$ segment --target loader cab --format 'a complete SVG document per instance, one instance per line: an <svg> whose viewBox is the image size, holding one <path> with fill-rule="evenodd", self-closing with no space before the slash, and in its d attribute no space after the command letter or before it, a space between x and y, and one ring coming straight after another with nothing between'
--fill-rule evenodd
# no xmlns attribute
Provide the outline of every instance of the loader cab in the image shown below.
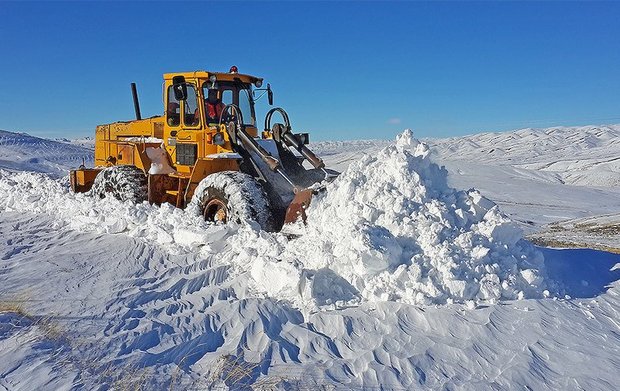
<svg viewBox="0 0 620 391"><path fill-rule="evenodd" d="M263 79L237 73L218 73L202 71L164 74L163 94L164 114L162 138L172 166L182 175L188 175L193 172L196 162L208 156L232 152L236 149L227 129L230 122L243 120L243 128L248 135L255 138L259 135L254 107L253 86L259 87ZM209 116L207 104L210 92L222 103L217 115ZM238 112L232 108L224 109L225 105L236 105Z"/></svg>
<svg viewBox="0 0 620 391"><path fill-rule="evenodd" d="M255 114L254 101L251 82L254 78L248 76L238 77L233 77L229 74L218 74L203 72L199 74L171 75L166 78L164 85L165 123L172 130L208 130L219 123L219 117L209 116L207 104L209 96L209 91L216 93L219 100L225 105L234 104L240 109L244 127L256 128L257 123ZM226 122L235 119L231 110L227 110L222 122Z"/></svg>

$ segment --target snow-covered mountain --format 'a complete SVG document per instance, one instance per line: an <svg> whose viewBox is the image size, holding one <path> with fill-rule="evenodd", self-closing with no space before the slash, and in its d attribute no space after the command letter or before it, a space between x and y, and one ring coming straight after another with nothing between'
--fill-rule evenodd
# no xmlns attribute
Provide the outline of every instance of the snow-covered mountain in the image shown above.
<svg viewBox="0 0 620 391"><path fill-rule="evenodd" d="M620 181L620 125L603 125L599 126L561 127L538 129L527 128L511 132L483 133L466 136L438 139L422 139L431 146L436 158L447 161L477 163L484 165L507 166L539 172L540 177L547 181L589 186L616 186ZM357 160L359 152L370 152L377 151L387 145L390 141L376 140L357 140L353 141L321 142L313 144L313 148L337 168L344 168L352 161Z"/></svg>
<svg viewBox="0 0 620 391"><path fill-rule="evenodd" d="M58 177L67 175L69 169L78 167L83 163L92 166L93 162L93 150L69 143L50 140L32 136L24 133L16 133L0 130L0 168L15 171L27 171L47 173Z"/></svg>
<svg viewBox="0 0 620 391"><path fill-rule="evenodd" d="M549 175L548 179L556 178L564 183L588 186L607 186L614 187L620 184L620 125L607 125L605 126L557 127L542 129L524 129L512 132L496 133L485 133L468 136L434 140L428 140L436 149L440 157L447 160L475 162L496 165L509 165L514 167L537 171Z"/></svg>
<svg viewBox="0 0 620 391"><path fill-rule="evenodd" d="M54 141L62 142L63 143L67 143L83 147L87 149L88 149L94 150L95 138L91 137L86 136L88 137L84 137L73 139L62 138L60 139L54 139Z"/></svg>
<svg viewBox="0 0 620 391"><path fill-rule="evenodd" d="M551 130L531 130L492 135L487 134L420 143L405 131L397 143L381 141L323 142L311 146L333 167L346 170L310 208L308 227L298 227L303 236L295 239L234 225L222 226L205 223L195 211L98 199L69 192L66 179L57 179L57 168L74 166L63 150L93 154L68 143L54 143L59 164L49 170L54 176L40 173L49 166L16 166L1 160L0 190L0 389L341 389L613 389L618 382L620 343L617 337L620 308L620 256L593 250L562 250L533 247L495 205L534 231L548 222L620 211L620 192L611 186L597 187L567 183L564 171L549 171L544 164L585 156L591 142L590 161L609 159L617 126L608 126ZM38 158L35 146L48 141L17 134L19 141L6 148L0 144L0 155ZM509 151L496 160L487 156L493 144ZM527 143L542 137L542 141L527 161ZM599 134L590 142L582 133ZM521 140L510 147L510 136Z"/></svg>

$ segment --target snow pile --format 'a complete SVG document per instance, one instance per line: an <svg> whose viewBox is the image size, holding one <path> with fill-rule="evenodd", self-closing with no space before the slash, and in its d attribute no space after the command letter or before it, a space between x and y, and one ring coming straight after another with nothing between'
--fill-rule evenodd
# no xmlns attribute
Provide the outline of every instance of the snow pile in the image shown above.
<svg viewBox="0 0 620 391"><path fill-rule="evenodd" d="M113 234L122 233L154 243L158 243L172 253L184 253L209 249L212 243L220 241L230 231L234 231L234 226L216 226L205 222L202 216L186 212L169 204L160 206L150 205L145 202L137 204L119 201L113 197L101 199L82 193L74 193L69 189L67 177L63 180L55 180L45 175L25 172L12 173L0 169L0 211L11 211L49 214L56 217L58 227L67 226L71 229L83 232L93 232Z"/></svg>
<svg viewBox="0 0 620 391"><path fill-rule="evenodd" d="M134 142L139 143L147 143L152 144L159 143L163 143L164 140L161 139L156 137L148 137L141 136L137 137L128 137L122 138L122 141Z"/></svg>
<svg viewBox="0 0 620 391"><path fill-rule="evenodd" d="M509 219L502 215L495 204L475 190L457 191L447 186L447 171L430 160L428 146L414 139L410 130L398 137L396 145L386 147L375 156L367 155L349 167L327 190L319 199L313 200L308 212L309 220L302 237L288 243L281 257L274 256L272 264L265 265L265 259L255 260L266 274L254 273L256 279L278 276L261 282L273 296L290 293L290 285L299 274L299 291L321 304L330 304L339 301L349 304L360 300L379 301L387 300L416 304L440 304L459 302L470 304L492 303L500 299L515 299L527 297L542 297L548 295L544 274L543 256L530 243L521 239L521 231ZM288 283L273 282L284 278ZM283 265L277 258L289 261Z"/></svg>

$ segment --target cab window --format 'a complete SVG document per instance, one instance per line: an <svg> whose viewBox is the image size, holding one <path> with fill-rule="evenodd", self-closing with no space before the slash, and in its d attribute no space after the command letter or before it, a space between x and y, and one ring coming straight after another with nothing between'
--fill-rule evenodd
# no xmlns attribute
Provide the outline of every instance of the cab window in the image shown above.
<svg viewBox="0 0 620 391"><path fill-rule="evenodd" d="M175 96L172 84L168 89L167 93L168 99L167 97L166 114L166 119L169 126L175 127L180 125L180 102L174 98Z"/></svg>
<svg viewBox="0 0 620 391"><path fill-rule="evenodd" d="M225 105L234 104L238 106L242 113L244 121L244 125L248 125L255 126L255 119L253 107L253 102L251 94L251 88L249 84L244 84L229 82L220 82L218 88L220 92L221 102L225 104ZM208 96L208 91L207 82L203 86L203 92L205 96ZM232 111L228 111L227 115L232 114Z"/></svg>
<svg viewBox="0 0 620 391"><path fill-rule="evenodd" d="M195 88L193 84L187 84L187 98L184 105L184 125L192 127L198 126L200 123L200 113L198 103L198 99Z"/></svg>
<svg viewBox="0 0 620 391"><path fill-rule="evenodd" d="M239 101L238 105L243 114L245 125L255 125L254 117L251 104L252 100L251 93L251 89L239 89Z"/></svg>
<svg viewBox="0 0 620 391"><path fill-rule="evenodd" d="M221 98L223 104L228 105L234 103L233 98L233 91L231 90L223 90L222 93L222 100Z"/></svg>

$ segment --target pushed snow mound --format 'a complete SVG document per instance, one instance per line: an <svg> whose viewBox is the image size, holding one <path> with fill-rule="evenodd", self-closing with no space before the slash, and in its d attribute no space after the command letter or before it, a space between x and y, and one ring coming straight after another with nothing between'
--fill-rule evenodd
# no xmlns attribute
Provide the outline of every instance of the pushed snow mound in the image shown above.
<svg viewBox="0 0 620 391"><path fill-rule="evenodd" d="M501 213L496 205L475 190L458 191L447 186L447 171L430 160L428 146L414 139L409 129L398 137L396 145L386 147L375 156L367 155L353 164L328 187L326 193L313 201L307 213L309 217L302 237L289 243L281 256L299 271L301 295L310 295L317 305L344 302L387 300L426 305L458 302L470 304L491 303L501 299L547 296L543 255L528 242L523 240L520 229ZM282 273L283 265L277 261L272 265L261 265L262 269L280 278L295 276L292 270ZM273 294L282 294L291 285L265 281L265 287ZM283 292L274 291L281 285Z"/></svg>

